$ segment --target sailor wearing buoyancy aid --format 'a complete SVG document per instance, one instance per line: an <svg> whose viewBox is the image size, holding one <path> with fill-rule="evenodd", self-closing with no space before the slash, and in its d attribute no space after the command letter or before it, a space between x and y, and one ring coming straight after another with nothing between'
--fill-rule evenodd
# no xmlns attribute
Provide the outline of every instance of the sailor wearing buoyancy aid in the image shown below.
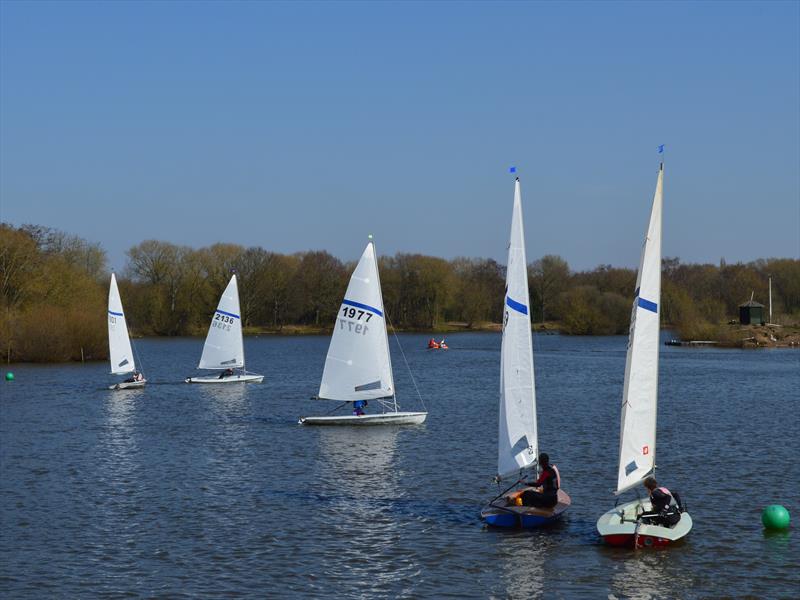
<svg viewBox="0 0 800 600"><path fill-rule="evenodd" d="M651 511L645 512L641 516L643 522L670 527L676 524L680 519L680 512L678 504L672 493L665 487L659 487L656 481L653 477L649 477L644 480L643 484L648 490L652 506Z"/></svg>
<svg viewBox="0 0 800 600"><path fill-rule="evenodd" d="M540 453L538 461L542 471L536 481L526 483L531 486L537 487L541 486L541 492L530 490L526 490L522 495L522 501L524 505L542 508L551 508L557 504L557 493L560 486L560 474L556 466L549 463L549 456L545 453Z"/></svg>

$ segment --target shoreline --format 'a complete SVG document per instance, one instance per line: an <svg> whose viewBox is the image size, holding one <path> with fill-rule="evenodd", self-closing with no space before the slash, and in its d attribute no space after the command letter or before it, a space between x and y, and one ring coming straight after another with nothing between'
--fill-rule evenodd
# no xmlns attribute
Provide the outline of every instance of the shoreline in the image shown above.
<svg viewBox="0 0 800 600"><path fill-rule="evenodd" d="M668 346L725 348L730 349L787 348L800 349L800 326L792 325L744 325L731 323L717 326L705 339L683 339L678 336L675 325L662 326L661 331L675 331L677 336L663 343ZM482 322L470 324L463 322L448 322L434 328L397 328L393 330L397 333L426 334L435 337L458 333L501 333L502 323ZM280 328L248 327L243 330L243 335L251 337L270 336L329 336L334 327L302 325L287 325ZM533 323L533 332L538 335L572 335L564 333L558 322ZM9 361L5 365L24 364L62 364L88 362L100 362L108 360L107 356L96 358L87 356L84 360L44 361ZM204 332L187 336L152 336L132 335L132 339L167 339L182 337L204 338ZM577 337L599 337L595 335L582 335Z"/></svg>

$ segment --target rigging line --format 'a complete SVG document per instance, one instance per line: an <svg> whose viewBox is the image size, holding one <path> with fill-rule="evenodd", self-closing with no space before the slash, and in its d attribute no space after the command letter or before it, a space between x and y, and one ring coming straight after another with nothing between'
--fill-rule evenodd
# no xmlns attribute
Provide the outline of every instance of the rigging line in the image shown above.
<svg viewBox="0 0 800 600"><path fill-rule="evenodd" d="M348 404L348 401L345 401L338 405L333 409L324 414L326 414L326 415L334 412L342 407L347 404Z"/></svg>
<svg viewBox="0 0 800 600"><path fill-rule="evenodd" d="M511 484L511 485L501 492L490 501L490 505L491 504L501 497L517 485L522 482L522 478L520 478L520 479ZM500 481L498 480L497 482L499 488Z"/></svg>
<svg viewBox="0 0 800 600"><path fill-rule="evenodd" d="M144 368L143 363L139 354L135 343L133 338L130 334L130 329L128 326L128 331L129 337L137 363L139 364L139 372L144 375ZM127 328L127 322L126 325Z"/></svg>
<svg viewBox="0 0 800 600"><path fill-rule="evenodd" d="M388 323L392 329L393 334L400 351L416 392L419 398L424 411L427 412L427 408L418 387L414 376L411 370L400 342L395 329L387 312L384 312Z"/></svg>

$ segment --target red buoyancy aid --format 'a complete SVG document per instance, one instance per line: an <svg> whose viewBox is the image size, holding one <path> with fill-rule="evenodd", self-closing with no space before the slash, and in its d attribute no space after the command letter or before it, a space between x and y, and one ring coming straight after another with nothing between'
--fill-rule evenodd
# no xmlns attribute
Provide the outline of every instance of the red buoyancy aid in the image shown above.
<svg viewBox="0 0 800 600"><path fill-rule="evenodd" d="M550 465L555 473L556 477L556 488L557 490L561 488L561 483L560 474L558 468L553 464Z"/></svg>

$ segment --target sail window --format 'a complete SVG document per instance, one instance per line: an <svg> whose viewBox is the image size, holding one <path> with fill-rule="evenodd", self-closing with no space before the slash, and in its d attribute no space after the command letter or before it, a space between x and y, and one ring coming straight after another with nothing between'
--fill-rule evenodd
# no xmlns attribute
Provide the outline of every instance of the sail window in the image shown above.
<svg viewBox="0 0 800 600"><path fill-rule="evenodd" d="M357 386L353 389L357 392L362 391L368 391L372 390L381 389L381 381L379 380L374 382Z"/></svg>

